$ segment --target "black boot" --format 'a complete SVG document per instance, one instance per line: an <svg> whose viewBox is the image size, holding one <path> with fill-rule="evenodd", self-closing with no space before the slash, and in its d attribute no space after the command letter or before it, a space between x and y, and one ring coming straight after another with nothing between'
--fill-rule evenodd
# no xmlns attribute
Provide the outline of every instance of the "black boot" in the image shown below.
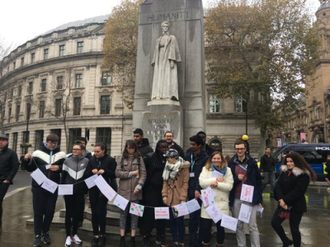
<svg viewBox="0 0 330 247"><path fill-rule="evenodd" d="M149 236L143 236L143 240L142 245L144 247L149 247L150 246L149 243Z"/></svg>
<svg viewBox="0 0 330 247"><path fill-rule="evenodd" d="M120 242L120 246L118 247L126 247L125 240L125 236L121 236Z"/></svg>
<svg viewBox="0 0 330 247"><path fill-rule="evenodd" d="M136 247L135 240L135 236L133 237L131 237L130 243L130 247Z"/></svg>
<svg viewBox="0 0 330 247"><path fill-rule="evenodd" d="M99 236L98 247L102 247L105 246L106 240L106 239L105 235L101 235L103 236Z"/></svg>

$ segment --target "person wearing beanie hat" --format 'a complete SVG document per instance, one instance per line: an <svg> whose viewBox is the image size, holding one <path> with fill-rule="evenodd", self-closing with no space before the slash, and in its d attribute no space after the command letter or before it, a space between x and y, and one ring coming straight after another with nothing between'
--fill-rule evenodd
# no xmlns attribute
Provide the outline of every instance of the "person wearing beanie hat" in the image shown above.
<svg viewBox="0 0 330 247"><path fill-rule="evenodd" d="M8 136L4 134L0 134L0 227L1 229L2 219L2 204L4 197L6 194L8 190L10 184L13 184L13 179L15 176L18 170L18 160L16 152L8 148Z"/></svg>
<svg viewBox="0 0 330 247"><path fill-rule="evenodd" d="M166 152L165 156L167 160L163 173L163 184L162 195L164 204L170 207L172 207L178 204L185 203L187 200L188 193L189 171L190 164L188 161L184 161L179 155L178 151L174 149L170 149ZM174 214L170 213L170 221L172 237L172 240L175 246L184 246L184 234L185 229L183 216L175 218Z"/></svg>

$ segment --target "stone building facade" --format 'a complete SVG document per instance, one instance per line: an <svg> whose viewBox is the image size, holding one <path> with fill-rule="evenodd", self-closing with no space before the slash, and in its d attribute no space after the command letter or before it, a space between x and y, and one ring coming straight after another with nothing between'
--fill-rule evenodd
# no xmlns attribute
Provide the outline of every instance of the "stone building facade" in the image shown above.
<svg viewBox="0 0 330 247"><path fill-rule="evenodd" d="M76 136L86 136L89 141L87 149L91 150L94 143L99 142L107 143L110 155L116 156L121 154L125 140L132 138L132 111L123 104L122 95L115 90L114 77L106 70L102 68L103 53L102 46L105 37L104 28L108 16L101 16L63 25L33 39L18 47L0 62L0 90L1 120L3 132L9 135L9 146L21 155L26 151L29 142L28 152L39 148L46 136L51 133L57 133L61 139L60 143L61 149L70 152L70 148ZM252 116L246 115L245 100L241 98L235 99L224 99L211 93L211 83L206 82L206 97L205 102L207 142L216 149L222 148L224 154L233 155L233 144L235 140L245 134L247 125L249 131L251 151L252 155L258 156L260 140L260 131L254 127ZM67 126L67 135L64 126Z"/></svg>
<svg viewBox="0 0 330 247"><path fill-rule="evenodd" d="M323 142L330 143L330 1L328 0L321 1L320 6L316 12L316 24L321 41L321 45L319 51L319 59L315 73L308 81L306 88L306 93L307 91L305 102L302 104L293 112L288 113L288 120L284 128L281 129L274 133L275 137L280 138L286 143L293 142L301 142L302 138L300 133L306 133L307 142L312 143L316 143ZM276 138L275 139L273 144L276 146Z"/></svg>

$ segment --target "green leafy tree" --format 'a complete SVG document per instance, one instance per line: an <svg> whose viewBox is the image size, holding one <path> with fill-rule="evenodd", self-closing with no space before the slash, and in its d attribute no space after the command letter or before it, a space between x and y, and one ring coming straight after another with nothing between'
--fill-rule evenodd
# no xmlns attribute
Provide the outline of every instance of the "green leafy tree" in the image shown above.
<svg viewBox="0 0 330 247"><path fill-rule="evenodd" d="M306 9L304 0L256 0L252 1L240 0L221 0L207 11L205 22L206 48L206 57L208 64L207 77L209 81L213 82L213 93L226 97L233 97L240 96L248 99L248 109L256 121L256 125L260 128L262 137L265 137L266 131L279 127L282 123L282 119L274 107L284 107L293 103L299 94L304 92L306 81L315 70L317 58L317 48L319 44L318 36L312 24L312 20Z"/></svg>
<svg viewBox="0 0 330 247"><path fill-rule="evenodd" d="M113 75L115 83L116 89L118 92L122 93L122 97L124 102L131 110L133 107L134 96L135 74L137 54L138 26L139 4L144 1L140 0L124 0L121 4L113 9L105 28L105 41L103 46L103 50L105 54L103 67L108 69Z"/></svg>

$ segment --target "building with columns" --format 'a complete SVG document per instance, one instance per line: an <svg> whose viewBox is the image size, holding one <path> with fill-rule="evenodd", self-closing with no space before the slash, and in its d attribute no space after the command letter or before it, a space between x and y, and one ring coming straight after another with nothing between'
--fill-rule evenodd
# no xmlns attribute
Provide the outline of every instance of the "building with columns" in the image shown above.
<svg viewBox="0 0 330 247"><path fill-rule="evenodd" d="M92 150L93 145L97 142L105 142L111 155L116 156L121 154L126 139L132 138L132 111L126 107L122 100L122 94L117 92L114 84L115 77L102 67L103 58L102 45L105 37L104 29L108 16L100 16L80 21L65 24L20 45L0 62L0 98L2 131L9 135L9 146L20 155L24 154L28 146L28 152L38 149L48 134L54 133L60 136L60 146L62 150L69 152L76 136L85 136L89 142L86 149ZM211 93L212 84L206 81L206 92L205 105L207 142L216 149L222 149L224 154L233 155L233 142L249 130L251 152L253 156L258 157L260 142L260 132L254 126L252 117L246 114L246 102L243 98L231 99L225 99Z"/></svg>

